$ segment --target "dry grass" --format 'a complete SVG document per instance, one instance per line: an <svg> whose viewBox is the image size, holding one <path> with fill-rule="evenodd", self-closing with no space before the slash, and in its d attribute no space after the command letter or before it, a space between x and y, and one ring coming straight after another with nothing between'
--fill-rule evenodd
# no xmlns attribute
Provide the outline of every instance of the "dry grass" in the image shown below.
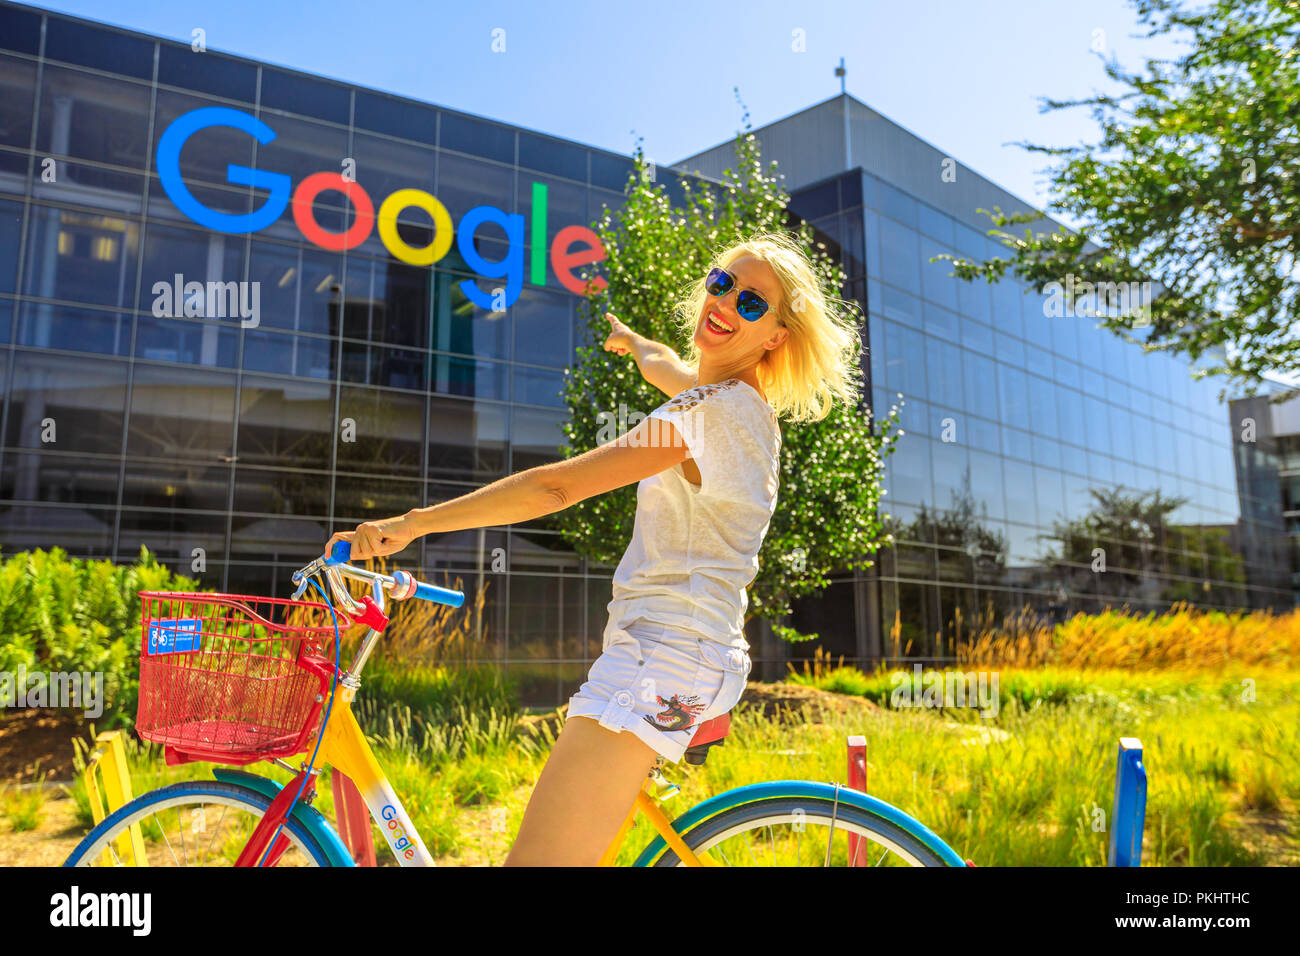
<svg viewBox="0 0 1300 956"><path fill-rule="evenodd" d="M1180 603L1165 614L1133 614L1126 610L1076 616L1057 626L1036 624L1025 612L995 628L982 628L956 647L958 659L963 665L1025 667L1058 666L1063 668L1145 670L1176 668L1186 670L1218 670L1230 664L1290 668L1300 661L1300 609L1279 615L1260 611L1229 614L1215 611L1198 611Z"/></svg>
<svg viewBox="0 0 1300 956"><path fill-rule="evenodd" d="M387 603L390 622L376 651L384 657L411 665L432 666L440 664L470 663L483 657L486 631L476 633L476 622L482 620L487 586L479 590L473 602L459 608L417 599ZM341 659L348 660L367 630L366 625L353 625L343 631ZM387 560L381 557L363 562L361 566L372 572L391 573ZM293 613L288 623L318 623L315 611ZM348 580L350 591L358 598L369 591L364 585ZM454 590L463 590L462 578L457 576L449 582L444 581L439 585ZM312 592L318 602L321 596Z"/></svg>

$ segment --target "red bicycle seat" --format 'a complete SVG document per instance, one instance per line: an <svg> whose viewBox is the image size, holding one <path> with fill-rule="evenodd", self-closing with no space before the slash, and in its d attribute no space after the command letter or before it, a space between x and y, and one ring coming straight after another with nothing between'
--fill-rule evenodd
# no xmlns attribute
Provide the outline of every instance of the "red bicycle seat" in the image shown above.
<svg viewBox="0 0 1300 956"><path fill-rule="evenodd" d="M699 725L686 750L684 756L686 763L699 766L705 763L709 749L724 742L730 728L730 714L726 713L706 721Z"/></svg>
<svg viewBox="0 0 1300 956"><path fill-rule="evenodd" d="M728 735L730 727L730 714L726 713L706 721L699 725L688 746L692 748L717 742Z"/></svg>

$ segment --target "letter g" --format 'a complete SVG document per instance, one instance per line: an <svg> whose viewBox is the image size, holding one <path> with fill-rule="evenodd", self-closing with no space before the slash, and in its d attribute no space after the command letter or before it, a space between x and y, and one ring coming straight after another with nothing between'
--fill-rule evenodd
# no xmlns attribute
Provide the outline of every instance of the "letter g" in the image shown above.
<svg viewBox="0 0 1300 956"><path fill-rule="evenodd" d="M190 192L181 175L179 162L182 148L193 134L211 126L230 127L249 134L264 146L274 140L277 134L265 123L249 114L228 107L204 107L179 116L164 132L158 142L156 165L161 184L170 199L183 214L208 229L228 233L248 233L260 231L273 223L282 215L289 201L291 181L287 175L231 164L227 165L227 182L269 190L266 203L255 212L240 215L217 212L205 206Z"/></svg>

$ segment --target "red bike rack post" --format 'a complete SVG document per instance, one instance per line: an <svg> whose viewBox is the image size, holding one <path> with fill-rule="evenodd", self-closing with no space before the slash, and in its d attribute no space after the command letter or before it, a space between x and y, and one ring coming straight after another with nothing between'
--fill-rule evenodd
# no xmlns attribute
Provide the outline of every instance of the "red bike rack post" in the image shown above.
<svg viewBox="0 0 1300 956"><path fill-rule="evenodd" d="M847 786L863 793L867 793L866 741L864 735L849 735L847 739ZM859 867L866 865L866 853L861 838L855 834L849 833L848 838L849 866Z"/></svg>
<svg viewBox="0 0 1300 956"><path fill-rule="evenodd" d="M376 867L377 863L370 822L369 811L355 783L336 769L331 771L331 784L339 833L357 865L363 867Z"/></svg>

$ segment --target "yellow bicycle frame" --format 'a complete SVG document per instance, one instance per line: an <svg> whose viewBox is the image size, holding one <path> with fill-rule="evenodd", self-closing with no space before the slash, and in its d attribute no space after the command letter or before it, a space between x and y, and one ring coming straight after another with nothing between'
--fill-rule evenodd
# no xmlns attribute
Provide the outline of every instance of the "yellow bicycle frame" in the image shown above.
<svg viewBox="0 0 1300 956"><path fill-rule="evenodd" d="M399 864L403 866L431 866L435 863L365 738L351 710L357 687L341 681L336 686L330 714L320 742L319 766L328 765L347 775L356 786ZM598 865L612 865L627 834L634 824L637 813L641 813L686 866L717 865L704 854L703 859L691 851L674 829L655 798L647 791L648 783L639 791L634 805ZM294 576L300 582L302 575L322 570L337 599L350 603L348 592L336 574L343 568L327 568L319 560ZM392 586L393 578L348 566L345 573L373 584L375 599L382 609L383 587ZM363 649L354 665L359 676L368 651ZM368 649L378 635L373 629L364 646ZM307 587L302 582L299 594Z"/></svg>
<svg viewBox="0 0 1300 956"><path fill-rule="evenodd" d="M374 755L352 712L353 690L340 685L321 743L319 764L332 766L353 780L400 866L431 866L434 862L396 793ZM639 811L686 866L717 865L705 854L703 860L690 850L674 829L655 798L649 792L646 786L638 794L634 805L612 842L599 861L598 866L612 866L619 851Z"/></svg>

